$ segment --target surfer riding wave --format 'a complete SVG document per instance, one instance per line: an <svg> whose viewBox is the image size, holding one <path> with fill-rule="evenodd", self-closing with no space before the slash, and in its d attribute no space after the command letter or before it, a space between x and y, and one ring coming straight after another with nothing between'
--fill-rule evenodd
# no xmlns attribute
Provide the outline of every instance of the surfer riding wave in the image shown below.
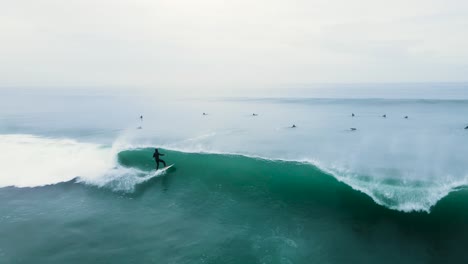
<svg viewBox="0 0 468 264"><path fill-rule="evenodd" d="M162 162L165 168L166 166L166 164L164 160L160 159L160 156L164 156L164 154L159 153L158 149L156 148L154 153L153 156L154 160L155 158L156 166L156 170L160 169L159 168L159 163Z"/></svg>

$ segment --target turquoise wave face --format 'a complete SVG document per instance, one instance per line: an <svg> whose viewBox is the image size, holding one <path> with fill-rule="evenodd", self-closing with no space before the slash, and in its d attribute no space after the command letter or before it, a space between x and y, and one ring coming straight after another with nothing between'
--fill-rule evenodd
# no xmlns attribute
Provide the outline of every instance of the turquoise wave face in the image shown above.
<svg viewBox="0 0 468 264"><path fill-rule="evenodd" d="M449 195L450 192L462 190L463 186L454 187L448 190L437 188L427 183L415 181L411 182L407 181L403 182L399 179L377 182L371 177L353 175L351 182L348 176L341 176L328 171L324 171L310 163L304 162L273 160L238 155L224 154L189 153L167 150L161 150L167 155L163 157L167 164L176 164L174 169L167 173L175 174L188 179L195 179L202 182L211 188L222 188L230 192L242 192L246 189L252 188L251 196L264 194L271 198L300 202L304 200L308 200L331 206L339 205L345 208L354 208L358 210L362 208L377 208L381 206L402 211L407 204L427 208L426 213L441 199L447 196L454 197L458 195ZM152 157L153 149L147 148L123 151L118 154L118 162L122 166L148 172L155 170L155 163Z"/></svg>
<svg viewBox="0 0 468 264"><path fill-rule="evenodd" d="M183 177L191 187L199 186L208 194L213 191L220 191L242 196L246 198L255 200L260 199L283 201L300 204L316 203L322 206L335 206L339 205L345 208L352 204L359 207L374 208L380 208L369 197L336 180L335 178L312 165L307 163L260 159L238 155L190 153L166 150L160 150L165 154L164 158L167 164L176 164L164 177ZM155 162L151 159L153 149L125 150L118 154L118 160L121 165L145 171L155 170ZM201 185L191 185L191 182L197 182ZM151 185L151 182L147 182L142 185Z"/></svg>

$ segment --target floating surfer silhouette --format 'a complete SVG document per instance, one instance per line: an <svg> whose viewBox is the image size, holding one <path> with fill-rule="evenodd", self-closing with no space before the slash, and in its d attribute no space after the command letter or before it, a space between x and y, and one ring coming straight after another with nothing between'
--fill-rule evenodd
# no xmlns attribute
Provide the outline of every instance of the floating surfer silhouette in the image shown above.
<svg viewBox="0 0 468 264"><path fill-rule="evenodd" d="M296 128L296 125L294 124L290 127L292 128Z"/></svg>
<svg viewBox="0 0 468 264"><path fill-rule="evenodd" d="M463 129L468 129L468 126L467 126Z"/></svg>
<svg viewBox="0 0 468 264"><path fill-rule="evenodd" d="M166 165L165 161L159 158L160 156L164 156L164 154L159 153L158 149L156 148L154 153L153 156L154 160L155 158L156 166L156 170L160 169L159 168L159 164L161 161L164 165L165 168L166 166Z"/></svg>
<svg viewBox="0 0 468 264"><path fill-rule="evenodd" d="M386 114L385 114L381 117L386 118Z"/></svg>
<svg viewBox="0 0 468 264"><path fill-rule="evenodd" d="M354 117L355 115L353 112L351 116Z"/></svg>
<svg viewBox="0 0 468 264"><path fill-rule="evenodd" d="M144 116L140 115L140 120L142 124L143 121L143 117ZM138 128L137 126L137 129L142 129L142 128L141 124Z"/></svg>

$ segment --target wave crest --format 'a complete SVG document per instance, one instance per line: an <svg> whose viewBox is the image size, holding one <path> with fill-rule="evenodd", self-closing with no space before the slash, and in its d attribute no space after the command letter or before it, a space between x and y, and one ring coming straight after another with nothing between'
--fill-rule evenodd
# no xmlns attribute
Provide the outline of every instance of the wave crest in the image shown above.
<svg viewBox="0 0 468 264"><path fill-rule="evenodd" d="M136 186L154 177L160 176L162 172L155 172L151 158L151 150L147 148L116 144L120 147L107 147L97 144L80 142L69 139L46 138L30 135L0 135L0 159L2 163L0 170L0 187L14 186L19 187L35 187L66 182L76 179L77 182L118 191L133 192ZM204 151L186 151L178 148L177 153L173 153L174 159L177 163L177 156L182 153L203 153L218 156L215 163L222 163L236 156L241 156L248 159L259 159L271 161L272 165L279 166L285 165L290 166L300 163L307 163L350 187L367 195L376 203L391 209L405 212L418 211L428 212L440 200L460 187L467 185L466 177L456 181L448 179L444 180L440 179L436 182L422 182L374 178L370 176L357 175L351 171L325 167L315 160L286 160L265 158L234 153L228 153ZM220 168L219 164L212 164L211 170L215 170ZM129 148L132 155L123 155ZM131 161L119 160L119 158L127 157Z"/></svg>

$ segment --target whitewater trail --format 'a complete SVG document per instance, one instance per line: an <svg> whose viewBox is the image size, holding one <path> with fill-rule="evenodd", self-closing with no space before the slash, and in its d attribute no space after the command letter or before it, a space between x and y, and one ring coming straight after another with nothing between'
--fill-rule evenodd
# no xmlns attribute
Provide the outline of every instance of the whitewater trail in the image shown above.
<svg viewBox="0 0 468 264"><path fill-rule="evenodd" d="M17 187L35 187L67 182L75 179L80 182L101 187L110 187L114 190L131 191L138 184L160 175L160 172L147 172L132 168L125 168L119 165L116 159L117 153L121 151L120 146L110 148L97 144L80 142L70 139L45 138L32 135L0 135L0 159L3 163L0 167L0 187L12 186Z"/></svg>

